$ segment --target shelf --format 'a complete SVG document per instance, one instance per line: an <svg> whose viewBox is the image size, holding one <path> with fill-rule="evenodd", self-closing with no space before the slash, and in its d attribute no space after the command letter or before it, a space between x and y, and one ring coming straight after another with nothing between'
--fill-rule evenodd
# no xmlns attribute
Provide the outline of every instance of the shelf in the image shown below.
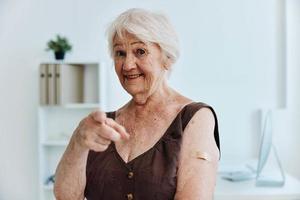
<svg viewBox="0 0 300 200"><path fill-rule="evenodd" d="M66 104L61 107L68 108L77 108L75 109L80 108L88 108L95 109L100 108L100 104L96 104L90 103L92 104Z"/></svg>
<svg viewBox="0 0 300 200"><path fill-rule="evenodd" d="M49 141L45 141L41 143L43 146L52 147L53 145L53 147L57 146L64 147L68 145L69 141L65 140L47 140Z"/></svg>
<svg viewBox="0 0 300 200"><path fill-rule="evenodd" d="M56 105L45 105L39 106L42 108L58 108L75 109L96 109L101 108L100 104L92 103L75 103L73 104Z"/></svg>
<svg viewBox="0 0 300 200"><path fill-rule="evenodd" d="M39 200L54 200L53 189L53 183L46 184L46 180L54 174L72 135L78 124L92 112L99 109L106 110L106 77L105 63L100 63L93 60L89 61L68 61L47 61L40 63L39 68L40 71L39 75L40 105L38 106L37 113L38 131L37 129L39 153L39 188L40 192Z"/></svg>
<svg viewBox="0 0 300 200"><path fill-rule="evenodd" d="M44 64L64 64L79 65L98 65L99 63L99 61L85 61L79 60L81 61L77 60L61 60L63 61L57 60L46 60L39 63Z"/></svg>

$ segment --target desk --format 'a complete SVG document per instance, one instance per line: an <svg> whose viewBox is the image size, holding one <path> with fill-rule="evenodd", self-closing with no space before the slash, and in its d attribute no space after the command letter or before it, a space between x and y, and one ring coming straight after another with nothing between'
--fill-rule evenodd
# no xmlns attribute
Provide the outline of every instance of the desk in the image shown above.
<svg viewBox="0 0 300 200"><path fill-rule="evenodd" d="M217 181L214 200L300 200L300 181L290 175L286 174L286 181L284 187L278 188L274 187L255 187L255 180L246 181L238 182L231 182L223 179L218 176Z"/></svg>

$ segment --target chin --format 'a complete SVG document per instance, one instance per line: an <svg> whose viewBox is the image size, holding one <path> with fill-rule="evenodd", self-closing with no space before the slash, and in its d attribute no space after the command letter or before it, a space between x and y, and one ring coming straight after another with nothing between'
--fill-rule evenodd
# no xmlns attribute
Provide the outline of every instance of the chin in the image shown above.
<svg viewBox="0 0 300 200"><path fill-rule="evenodd" d="M132 96L136 95L140 93L144 93L142 92L144 91L139 88L130 86L127 86L123 88L126 90L127 94L128 93Z"/></svg>
<svg viewBox="0 0 300 200"><path fill-rule="evenodd" d="M149 94L144 88L142 89L138 89L132 90L134 89L128 90L126 90L134 100L136 102L141 102L137 104L144 104L142 103L146 101L148 96L149 96Z"/></svg>
<svg viewBox="0 0 300 200"><path fill-rule="evenodd" d="M129 93L131 94L131 93L135 94L137 93L141 93L145 91L145 89L144 84L138 83L140 84L133 84L123 83L122 85L125 90Z"/></svg>

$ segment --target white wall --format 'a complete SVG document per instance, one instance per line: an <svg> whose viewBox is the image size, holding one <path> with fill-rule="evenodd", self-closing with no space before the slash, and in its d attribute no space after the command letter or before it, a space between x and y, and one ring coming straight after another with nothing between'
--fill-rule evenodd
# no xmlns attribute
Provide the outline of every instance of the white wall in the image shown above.
<svg viewBox="0 0 300 200"><path fill-rule="evenodd" d="M107 97L108 110L115 109L124 103L129 97L121 89L116 78L107 52L104 31L107 24L119 13L129 7L145 7L164 11L172 20L178 32L181 42L182 55L175 67L169 83L178 90L197 101L203 101L213 105L219 116L222 151L222 158L255 156L260 127L258 109L268 107L282 107L285 103L285 75L280 72L285 72L281 45L283 36L280 30L282 14L281 1L277 0L250 0L246 1L234 0L220 1L190 0L182 1L167 0L163 1L155 0L144 1L130 0L126 1L74 0L48 0L43 1L33 0L1 0L0 5L0 146L0 200L37 199L37 131L36 114L38 102L38 66L40 61L52 59L52 53L44 51L46 42L57 33L67 36L74 46L73 52L67 55L68 60L102 60L106 62L109 68L108 85L110 92ZM290 96L296 94L299 102L299 94L294 85L294 81L288 83ZM300 80L293 73L293 80ZM291 131L299 130L299 127L293 127ZM285 157L289 163L293 163L290 158ZM287 140L292 140L292 134Z"/></svg>
<svg viewBox="0 0 300 200"><path fill-rule="evenodd" d="M292 108L300 108L300 94L299 92L300 80L299 76L300 72L300 60L299 56L300 48L300 37L299 39L300 31L300 2L295 0L287 0L287 19L286 23L287 29L287 62L288 74L287 72L288 78L288 106Z"/></svg>
<svg viewBox="0 0 300 200"><path fill-rule="evenodd" d="M299 55L300 49L300 1L294 0L286 0L286 46L287 82L287 110L279 118L282 126L278 129L278 134L282 134L280 135L278 144L280 152L282 156L284 166L293 174L300 178L300 157L298 152L300 152L300 104L300 59Z"/></svg>

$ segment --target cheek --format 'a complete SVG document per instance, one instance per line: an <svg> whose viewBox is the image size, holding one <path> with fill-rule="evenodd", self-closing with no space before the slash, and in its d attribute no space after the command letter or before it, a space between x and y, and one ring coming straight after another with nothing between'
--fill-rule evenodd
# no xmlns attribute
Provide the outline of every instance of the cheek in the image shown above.
<svg viewBox="0 0 300 200"><path fill-rule="evenodd" d="M114 68L116 73L120 80L123 78L122 71L122 64L115 62L114 63Z"/></svg>
<svg viewBox="0 0 300 200"><path fill-rule="evenodd" d="M152 88L153 89L157 87L157 85L159 85L161 81L162 72L159 70L152 70L146 73L145 82L146 86L144 86L148 89Z"/></svg>
<svg viewBox="0 0 300 200"><path fill-rule="evenodd" d="M163 69L163 66L158 57L154 55L149 55L148 59L144 61L141 63L144 69L145 73L149 74L153 76L157 76L161 74Z"/></svg>
<svg viewBox="0 0 300 200"><path fill-rule="evenodd" d="M148 73L148 75L153 81L158 79L162 76L163 72L163 70L161 64L158 62L152 61L154 62L150 62L147 69L145 71L147 75Z"/></svg>
<svg viewBox="0 0 300 200"><path fill-rule="evenodd" d="M114 60L114 64L115 72L119 73L121 70L122 65L120 61L118 61Z"/></svg>

